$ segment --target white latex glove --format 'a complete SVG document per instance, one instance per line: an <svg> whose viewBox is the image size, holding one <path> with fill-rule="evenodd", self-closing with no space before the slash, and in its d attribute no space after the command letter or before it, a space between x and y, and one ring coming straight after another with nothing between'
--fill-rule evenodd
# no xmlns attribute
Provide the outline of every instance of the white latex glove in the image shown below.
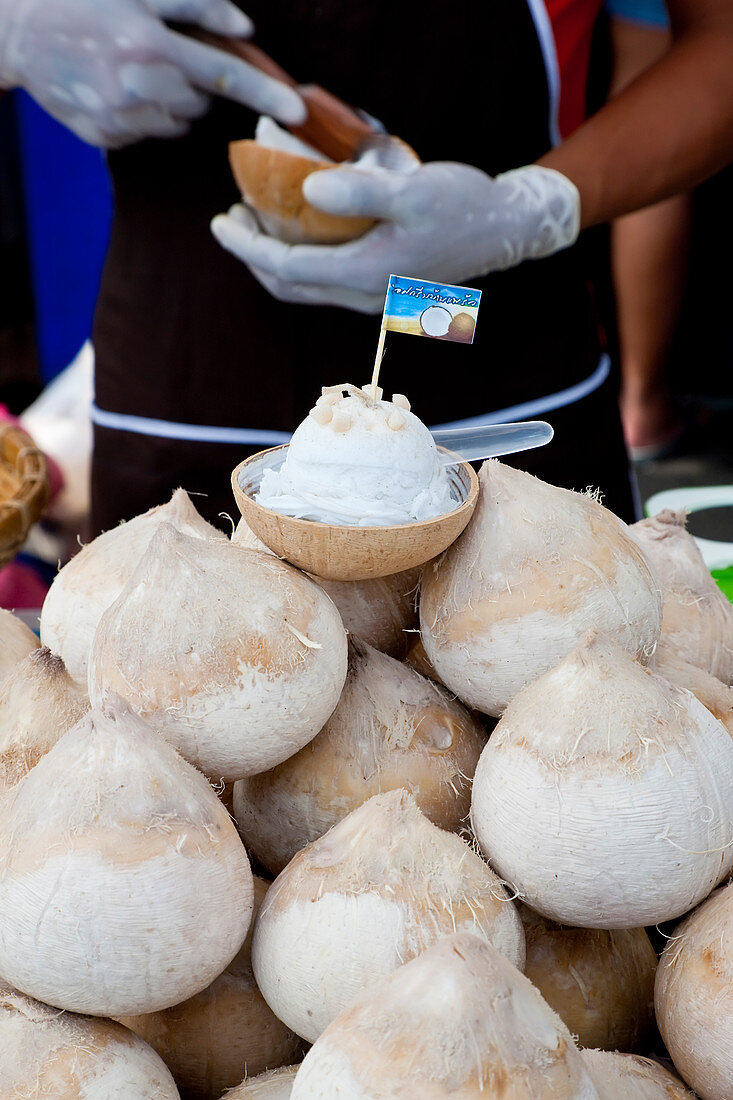
<svg viewBox="0 0 733 1100"><path fill-rule="evenodd" d="M297 303L338 305L368 313L382 311L389 274L402 274L454 284L534 258L544 257L572 244L578 236L581 202L575 185L558 171L533 164L492 178L476 168L459 163L435 162L406 173L377 169L339 168L311 174L304 182L303 193L309 203L328 213L381 218L380 224L359 239L337 246L287 245L263 233L249 209L239 204L213 220L211 229L220 244L246 263L264 286L278 299Z"/></svg>
<svg viewBox="0 0 733 1100"><path fill-rule="evenodd" d="M205 113L209 105L208 93L219 94L288 122L301 122L306 112L298 94L237 58L169 30L161 20L177 20L227 35L246 36L252 32L252 22L228 0L0 0L0 87L22 87L52 115L90 144L113 148L148 136L177 136L186 131L191 120Z"/></svg>

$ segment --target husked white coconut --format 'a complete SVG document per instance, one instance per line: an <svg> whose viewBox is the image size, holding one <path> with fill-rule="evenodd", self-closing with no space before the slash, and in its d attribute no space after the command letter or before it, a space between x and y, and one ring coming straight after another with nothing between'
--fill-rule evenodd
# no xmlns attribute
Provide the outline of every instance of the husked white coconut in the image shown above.
<svg viewBox="0 0 733 1100"><path fill-rule="evenodd" d="M241 948L251 920L252 878L247 857L231 820L205 778L122 706L116 713L91 712L49 750L13 790L0 818L0 974L16 988L55 1007L94 1015L119 1016L153 1011L181 1002L209 985Z"/></svg>
<svg viewBox="0 0 733 1100"><path fill-rule="evenodd" d="M684 660L668 647L663 646L658 648L649 666L652 670L678 686L692 692L707 709L726 726L729 732L733 737L733 689L705 670Z"/></svg>
<svg viewBox="0 0 733 1100"><path fill-rule="evenodd" d="M374 796L314 843L299 852L271 886L255 922L252 957L257 984L276 1015L310 1042L370 983L419 954L440 937L461 929L475 932L490 941L518 967L524 964L524 938L520 918L498 878L462 839L431 824L418 808L413 796L402 789Z"/></svg>
<svg viewBox="0 0 733 1100"><path fill-rule="evenodd" d="M46 596L42 610L40 630L42 642L63 659L70 674L86 691L88 659L95 633L103 612L116 600L147 548L154 533L162 523L167 523L193 538L222 540L226 537L201 517L185 491L178 488L168 503L156 507L100 535L85 546L57 574Z"/></svg>
<svg viewBox="0 0 733 1100"><path fill-rule="evenodd" d="M239 1086L226 1094L226 1100L290 1100L293 1085L299 1066L295 1065L281 1068L246 1080Z"/></svg>
<svg viewBox="0 0 733 1100"><path fill-rule="evenodd" d="M380 651L400 659L407 654L418 626L417 595L423 567L419 567L384 577L355 581L338 581L307 574L326 591L338 609L347 632L356 635ZM271 552L242 519L232 536L232 543L243 548Z"/></svg>
<svg viewBox="0 0 733 1100"><path fill-rule="evenodd" d="M18 664L34 650L40 646L39 639L27 625L10 611L0 608L0 685L3 680L14 668Z"/></svg>
<svg viewBox="0 0 733 1100"><path fill-rule="evenodd" d="M502 1097L508 1100L598 1100L598 1095L568 1030L525 976L485 940L466 933L447 936L387 977L375 982L326 1029L307 1055L295 1079L290 1100L454 1100L479 1100Z"/></svg>
<svg viewBox="0 0 733 1100"><path fill-rule="evenodd" d="M427 656L424 645L421 638L418 638L411 647L405 659L405 663L423 676L439 684L443 684L434 667Z"/></svg>
<svg viewBox="0 0 733 1100"><path fill-rule="evenodd" d="M660 649L670 649L683 660L699 666L727 684L733 683L733 607L713 579L694 539L685 529L686 515L684 511L664 510L654 517L638 522L629 529L654 565L662 584L663 614Z"/></svg>
<svg viewBox="0 0 733 1100"><path fill-rule="evenodd" d="M398 660L406 656L416 634L418 626L417 595L422 571L420 567L383 577L356 581L339 581L312 577L332 599L340 613L347 632L359 636L362 640Z"/></svg>
<svg viewBox="0 0 733 1100"><path fill-rule="evenodd" d="M492 459L481 467L479 503L466 530L447 552L423 573L420 609L421 633L427 655L444 684L466 704L492 715L500 715L514 695L565 658L588 630L600 628L631 654L645 660L653 653L661 627L661 593L654 571L625 524L591 497L552 486Z"/></svg>
<svg viewBox="0 0 733 1100"><path fill-rule="evenodd" d="M633 1054L588 1049L582 1051L581 1055L596 1088L600 1100L688 1100L695 1100L694 1095L684 1086L682 1082L656 1061Z"/></svg>
<svg viewBox="0 0 733 1100"><path fill-rule="evenodd" d="M162 523L118 600L103 614L91 653L89 688L92 705L101 705L110 692L119 695L189 761L214 779L232 780L269 769L300 750L322 727L337 704L347 670L347 639L337 610L326 594L303 574L273 556L234 547L227 541L193 539Z"/></svg>
<svg viewBox="0 0 733 1100"><path fill-rule="evenodd" d="M34 650L22 660L0 685L0 794L16 784L60 738L78 722L90 708L88 698L67 673L62 659L52 654L46 646Z"/></svg>
<svg viewBox="0 0 733 1100"><path fill-rule="evenodd" d="M58 1011L0 983L0 1094L4 1100L34 1100L46 1097L53 1100L134 1100L179 1100L179 1095L169 1071L156 1053L129 1030L114 1022Z"/></svg>
<svg viewBox="0 0 733 1100"><path fill-rule="evenodd" d="M239 952L212 984L192 998L162 1011L145 1015L120 1017L119 1021L137 1034L154 1048L168 1067L183 1095L201 1100L219 1100L225 1091L240 1083L245 1073L256 1075L267 1069L290 1063L302 1054L302 1042L270 1010L256 984L251 964L251 946L252 924ZM270 885L259 877L254 877L254 917Z"/></svg>
<svg viewBox="0 0 733 1100"><path fill-rule="evenodd" d="M477 766L473 786L471 820L479 845L495 869L533 909L560 923L605 929L647 926L679 916L703 899L733 866L733 741L724 726L692 695L650 672L605 637L590 637L554 669L517 696L493 732Z"/></svg>
<svg viewBox="0 0 733 1100"><path fill-rule="evenodd" d="M676 928L661 957L656 979L655 1002L659 1029L677 1070L701 1100L721 1100L733 1096L733 882L717 891Z"/></svg>
<svg viewBox="0 0 733 1100"><path fill-rule="evenodd" d="M231 536L231 543L243 549L251 549L275 555L258 536L254 533L245 520L241 518Z"/></svg>
<svg viewBox="0 0 733 1100"><path fill-rule="evenodd" d="M445 691L402 664L352 636L349 640L349 670L339 703L319 734L300 752L272 770L240 781L235 785L234 814L246 847L270 872L279 873L300 848L319 837L374 794L403 787L413 793L421 810L436 826L458 832L470 813L471 779L487 737L481 725Z"/></svg>
<svg viewBox="0 0 733 1100"><path fill-rule="evenodd" d="M524 972L562 1019L581 1047L631 1051L642 1049L649 1037L654 1024L654 982L658 958L644 928L607 930L572 928L547 920L524 905L519 905L519 912L524 926L527 952Z"/></svg>

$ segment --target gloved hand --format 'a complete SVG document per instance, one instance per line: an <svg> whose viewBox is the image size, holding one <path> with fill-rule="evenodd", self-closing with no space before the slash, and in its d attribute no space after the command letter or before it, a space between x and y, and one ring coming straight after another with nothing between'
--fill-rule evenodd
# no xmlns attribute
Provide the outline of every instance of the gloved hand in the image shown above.
<svg viewBox="0 0 733 1100"><path fill-rule="evenodd" d="M205 113L210 102L206 92L220 94L287 122L301 122L306 112L298 94L237 58L169 30L161 20L179 20L227 35L244 36L251 34L252 22L228 0L0 0L0 87L22 87L53 116L90 144L113 148L149 136L176 136L186 131L191 120Z"/></svg>
<svg viewBox="0 0 733 1100"><path fill-rule="evenodd" d="M382 311L389 274L402 274L454 284L534 258L546 256L573 243L579 233L580 197L574 184L558 171L533 164L492 178L476 168L458 163L434 162L407 172L342 167L310 174L302 185L308 203L332 214L374 217L383 221L361 238L338 246L287 245L261 232L253 214L240 204L212 221L212 230L218 241L246 264L273 296L285 301L312 304L338 305L368 313Z"/></svg>

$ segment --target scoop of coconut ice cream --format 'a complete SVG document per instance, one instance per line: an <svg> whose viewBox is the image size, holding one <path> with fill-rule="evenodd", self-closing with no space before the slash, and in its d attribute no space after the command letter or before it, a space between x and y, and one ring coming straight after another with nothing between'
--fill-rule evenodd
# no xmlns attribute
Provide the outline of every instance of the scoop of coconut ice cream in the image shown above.
<svg viewBox="0 0 733 1100"><path fill-rule="evenodd" d="M390 525L423 521L454 510L460 502L453 497L446 467L441 466L434 439L424 424L411 412L408 400L396 394L392 401L383 400L379 389L373 401L370 387L339 386L325 388L315 407L294 433L281 469L265 471L256 500L263 506L286 515L340 525Z"/></svg>

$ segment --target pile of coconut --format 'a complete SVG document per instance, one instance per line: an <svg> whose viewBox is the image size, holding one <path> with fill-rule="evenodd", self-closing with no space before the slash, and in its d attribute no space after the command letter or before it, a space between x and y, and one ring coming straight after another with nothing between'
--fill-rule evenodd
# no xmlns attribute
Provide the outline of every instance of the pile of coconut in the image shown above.
<svg viewBox="0 0 733 1100"><path fill-rule="evenodd" d="M95 539L58 572L41 613L40 640L9 612L0 613L0 1096L148 1100L443 1100L614 1100L733 1097L733 882L733 641L733 609L716 588L680 515L667 512L629 528L591 497L556 488L492 460L483 465L476 513L458 542L422 569L369 581L335 582L304 574L275 556L241 524L231 539L204 522L182 489L168 502ZM666 944L659 960L646 929L661 925Z"/></svg>

